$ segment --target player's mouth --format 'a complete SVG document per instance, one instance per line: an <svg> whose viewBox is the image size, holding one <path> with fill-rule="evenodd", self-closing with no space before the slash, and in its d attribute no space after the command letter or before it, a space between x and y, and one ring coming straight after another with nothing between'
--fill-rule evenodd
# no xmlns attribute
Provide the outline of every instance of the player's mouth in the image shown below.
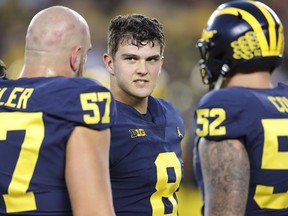
<svg viewBox="0 0 288 216"><path fill-rule="evenodd" d="M142 79L138 79L133 82L138 86L143 87L141 86L146 86L149 81L147 80Z"/></svg>

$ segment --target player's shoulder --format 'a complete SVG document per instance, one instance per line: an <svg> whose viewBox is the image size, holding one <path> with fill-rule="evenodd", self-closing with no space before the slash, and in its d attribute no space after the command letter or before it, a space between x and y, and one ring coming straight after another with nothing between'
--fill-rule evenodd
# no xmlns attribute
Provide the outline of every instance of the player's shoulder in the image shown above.
<svg viewBox="0 0 288 216"><path fill-rule="evenodd" d="M79 97L79 95L87 93L94 93L98 94L99 92L103 92L111 95L111 92L97 81L89 78L83 77L50 77L46 78L40 78L29 82L36 82L32 85L36 91L37 96L46 95L46 97L52 100L60 97L72 100L72 101ZM68 96L70 97L65 97Z"/></svg>
<svg viewBox="0 0 288 216"><path fill-rule="evenodd" d="M282 90L288 90L288 84L282 83L278 83L277 87L275 88L281 91Z"/></svg>
<svg viewBox="0 0 288 216"><path fill-rule="evenodd" d="M150 96L149 98L149 102L155 105L156 106L158 106L159 105L165 109L168 109L177 110L177 109L174 104L170 101L166 99L153 97L154 96Z"/></svg>
<svg viewBox="0 0 288 216"><path fill-rule="evenodd" d="M75 90L82 91L88 90L89 91L93 90L97 91L101 90L104 91L108 91L108 89L102 85L96 80L84 77L75 77L71 78L67 77L55 77L53 80L52 78L50 84L56 86L60 89L65 89L70 88Z"/></svg>
<svg viewBox="0 0 288 216"><path fill-rule="evenodd" d="M148 108L153 112L155 116L157 116L161 118L163 117L163 115L167 117L165 118L172 120L172 119L183 123L183 120L179 109L170 101L166 99L153 97L154 96L150 96L149 99L149 106Z"/></svg>
<svg viewBox="0 0 288 216"><path fill-rule="evenodd" d="M101 129L108 127L114 122L116 117L115 104L111 92L97 81L89 78L81 77L75 77L71 78L65 77L51 77L51 79L45 80L43 82L43 88L38 93L37 97L42 97L45 93L47 96L45 102L42 102L42 106L45 111L58 115L67 120L83 125L89 125L90 128ZM105 118L105 124L102 120L98 121L100 117ZM94 112L94 116L85 113ZM82 116L90 116L88 118ZM48 92L44 93L45 89Z"/></svg>
<svg viewBox="0 0 288 216"><path fill-rule="evenodd" d="M211 91L205 94L200 100L198 104L198 107L208 107L206 108L213 107L220 107L232 105L233 106L238 106L236 105L242 106L250 102L253 96L249 90L245 88L237 87L231 87L227 88L223 88L218 90Z"/></svg>

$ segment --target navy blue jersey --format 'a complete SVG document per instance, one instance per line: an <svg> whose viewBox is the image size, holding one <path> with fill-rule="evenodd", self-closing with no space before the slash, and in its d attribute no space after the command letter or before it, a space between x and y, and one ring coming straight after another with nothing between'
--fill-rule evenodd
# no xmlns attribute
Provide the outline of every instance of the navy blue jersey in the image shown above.
<svg viewBox="0 0 288 216"><path fill-rule="evenodd" d="M184 133L184 128L183 121L178 112L171 104L165 100L149 97L148 108L148 116L143 116L132 107L123 103L117 102L117 120L111 129L111 133L112 139L110 153L110 173L114 205L117 216L142 216L153 215L157 216L168 215L177 215L177 198L175 193L178 189L183 175L183 162L181 158L181 143Z"/></svg>
<svg viewBox="0 0 288 216"><path fill-rule="evenodd" d="M246 214L247 216L264 215L278 215L276 216L288 215L288 116L288 85L280 84L273 89L254 89L235 87L221 89L207 94L200 102L195 113L196 135L200 137L204 137L209 140L219 141L225 139L238 139L242 141L249 155L251 169L250 176L250 183ZM201 180L201 175L198 168L197 175ZM203 185L200 179L200 185Z"/></svg>
<svg viewBox="0 0 288 216"><path fill-rule="evenodd" d="M75 127L80 126L86 127L97 130L102 130L110 127L115 120L115 105L110 92L95 81L84 78L74 78L52 77L50 78L23 78L16 80L12 80L0 79L0 194L0 214L5 216L7 212L13 215L46 215L65 216L72 215L72 212L64 177L66 144L69 137Z"/></svg>

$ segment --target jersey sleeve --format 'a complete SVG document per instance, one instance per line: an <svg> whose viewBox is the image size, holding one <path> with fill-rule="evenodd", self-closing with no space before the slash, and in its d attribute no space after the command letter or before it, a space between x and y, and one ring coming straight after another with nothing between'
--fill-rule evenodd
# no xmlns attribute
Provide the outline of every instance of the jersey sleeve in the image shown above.
<svg viewBox="0 0 288 216"><path fill-rule="evenodd" d="M111 93L107 88L101 85L96 81L90 79L84 78L74 78L70 79L64 79L59 81L55 90L53 91L58 91L58 93L50 96L51 100L47 100L52 103L46 106L48 112L50 111L49 107L54 111L50 114L56 115L60 118L64 118L68 121L73 122L77 126L83 126L88 127L92 129L101 130L108 128L112 125L116 117L116 113L115 102Z"/></svg>
<svg viewBox="0 0 288 216"><path fill-rule="evenodd" d="M240 90L230 89L221 89L217 91L210 92L203 97L200 101L194 114L195 126L195 135L199 137L203 137L209 140L219 141L225 139L238 139L245 138L248 129L250 124L252 125L253 118L247 118L245 110L249 105L249 97L246 93Z"/></svg>

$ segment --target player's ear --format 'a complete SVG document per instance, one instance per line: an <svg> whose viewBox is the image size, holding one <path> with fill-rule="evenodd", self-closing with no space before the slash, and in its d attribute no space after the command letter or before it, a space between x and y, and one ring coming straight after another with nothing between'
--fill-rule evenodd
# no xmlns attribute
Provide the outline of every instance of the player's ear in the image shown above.
<svg viewBox="0 0 288 216"><path fill-rule="evenodd" d="M104 53L103 58L104 63L107 71L112 75L114 75L113 65L113 61L111 56L106 53Z"/></svg>
<svg viewBox="0 0 288 216"><path fill-rule="evenodd" d="M164 56L161 56L161 60L160 58L161 64L161 68L164 62Z"/></svg>
<svg viewBox="0 0 288 216"><path fill-rule="evenodd" d="M79 71L79 68L81 64L82 54L81 55L82 51L81 53L81 47L76 47L78 48L75 48L72 52L70 56L70 65L71 69L75 72Z"/></svg>

